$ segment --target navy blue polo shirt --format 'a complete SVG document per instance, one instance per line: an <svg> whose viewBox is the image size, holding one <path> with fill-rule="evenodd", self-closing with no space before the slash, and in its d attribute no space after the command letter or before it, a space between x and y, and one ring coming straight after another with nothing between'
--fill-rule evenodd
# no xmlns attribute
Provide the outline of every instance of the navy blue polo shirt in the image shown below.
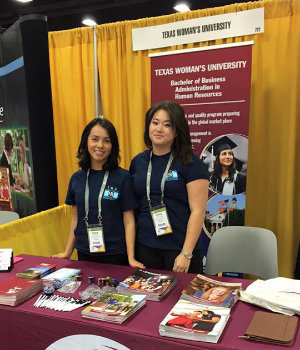
<svg viewBox="0 0 300 350"><path fill-rule="evenodd" d="M190 212L186 184L199 179L208 179L209 175L203 161L194 155L191 163L187 164L183 164L180 160L176 159L172 170L176 170L172 177L168 177L165 183L164 200L167 210L173 233L157 237L149 209L146 192L146 177L150 156L150 150L137 155L133 160L129 170L133 179L134 192L139 202L139 207L136 212L137 216L137 242L146 246L159 249L174 250L181 250L184 243L188 221L190 216ZM170 153L162 156L153 155L152 160L151 189L150 194L152 206L159 205L161 200L161 180L169 159ZM199 239L194 249L200 249L200 241Z"/></svg>
<svg viewBox="0 0 300 350"><path fill-rule="evenodd" d="M125 233L123 221L123 212L135 209L138 204L133 191L132 180L128 171L118 167L110 172L102 200L102 217L104 233L104 239L106 248L106 252L102 253L89 253L89 246L86 225L84 221L85 213L85 190L87 171L80 170L73 174L70 180L65 203L68 205L76 205L78 213L78 220L76 228L74 232L76 239L75 246L77 250L85 254L96 255L106 255L125 254L126 250ZM98 224L98 197L105 172L101 170L91 170L89 176L89 207L88 224Z"/></svg>

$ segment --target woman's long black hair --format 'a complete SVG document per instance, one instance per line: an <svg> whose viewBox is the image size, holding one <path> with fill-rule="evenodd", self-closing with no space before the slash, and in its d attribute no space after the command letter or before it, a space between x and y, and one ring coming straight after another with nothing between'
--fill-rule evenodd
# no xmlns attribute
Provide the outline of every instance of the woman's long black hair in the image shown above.
<svg viewBox="0 0 300 350"><path fill-rule="evenodd" d="M222 173L222 166L220 162L220 153L222 152L219 152L216 156L216 158L214 164L214 169L212 173L210 179L210 183L211 181L212 185L216 184L219 177ZM231 182L235 181L234 180L234 175L236 172L236 168L234 156L233 154L233 161L228 168L228 175L227 179ZM230 147L227 149L231 149Z"/></svg>

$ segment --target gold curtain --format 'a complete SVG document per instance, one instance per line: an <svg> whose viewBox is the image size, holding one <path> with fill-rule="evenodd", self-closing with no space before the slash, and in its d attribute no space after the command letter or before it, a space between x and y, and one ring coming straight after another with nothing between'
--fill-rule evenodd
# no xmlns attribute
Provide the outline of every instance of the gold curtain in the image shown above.
<svg viewBox="0 0 300 350"><path fill-rule="evenodd" d="M150 65L149 52L156 52L236 42L254 40L253 53L251 103L250 111L248 173L246 212L246 225L264 227L272 230L278 238L279 268L280 275L292 277L298 248L300 223L299 216L299 125L300 105L299 101L300 63L299 51L300 47L300 28L299 1L273 0L231 5L217 8L194 11L166 16L97 26L99 69L104 116L112 120L118 130L122 154L122 165L128 169L132 157L143 150L143 132L145 111L150 107ZM265 32L261 34L172 47L155 50L132 52L131 28L159 25L170 22L258 8L265 7Z"/></svg>
<svg viewBox="0 0 300 350"><path fill-rule="evenodd" d="M59 252L64 251L67 241L71 218L71 207L69 206L64 205L44 211L38 213L0 226L0 248L13 248L14 255L24 254L46 256L50 256ZM76 253L71 257L76 259Z"/></svg>
<svg viewBox="0 0 300 350"><path fill-rule="evenodd" d="M54 32L49 32L49 52L53 107L55 140L56 148L57 170L59 199L59 203L64 203L69 180L71 176L78 168L76 158L76 153L80 141L80 137L84 127L90 120L94 118L94 70L93 47L93 28L80 28L66 31Z"/></svg>
<svg viewBox="0 0 300 350"><path fill-rule="evenodd" d="M261 34L171 47L150 51L156 52L244 41L254 40L253 53L249 138L246 215L246 225L268 228L276 234L278 240L279 272L281 276L292 277L299 243L300 214L299 187L299 170L300 63L300 0L266 0L202 10L192 11L166 16L101 25L97 27L99 72L104 116L114 123L118 132L122 157L121 166L128 168L131 158L144 149L143 138L144 116L146 111L150 106L150 60L148 56L149 50L132 52L131 28L164 24L169 22L240 11L261 7L265 7L265 32ZM88 108L93 109L92 76L92 39L91 30L84 28L71 31L50 33L49 37L55 132L60 200L63 202L69 177L74 170L74 155L84 123L82 119L87 118L91 113L87 113ZM76 71L81 66L71 59L71 51L81 57L82 71ZM75 111L74 90L80 97ZM82 51L89 57L88 63L84 63ZM74 85L73 75L81 76ZM84 34L88 39L88 44L82 40ZM71 100L64 97L72 92ZM62 72L65 65L68 75ZM87 86L90 82L90 87L87 95Z"/></svg>

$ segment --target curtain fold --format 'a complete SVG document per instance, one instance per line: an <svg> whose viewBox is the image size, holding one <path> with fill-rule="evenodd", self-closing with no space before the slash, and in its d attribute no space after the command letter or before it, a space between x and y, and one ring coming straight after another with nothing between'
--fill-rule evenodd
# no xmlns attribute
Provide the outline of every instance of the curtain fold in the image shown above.
<svg viewBox="0 0 300 350"><path fill-rule="evenodd" d="M49 32L49 51L53 107L54 125L56 151L59 203L64 203L69 180L72 173L78 169L76 158L76 153L80 141L80 137L84 127L90 120L94 118L94 75L93 42L93 28L79 28L67 31Z"/></svg>
<svg viewBox="0 0 300 350"><path fill-rule="evenodd" d="M296 261L299 239L300 217L299 182L300 168L299 164L300 70L300 0L265 0L170 15L133 21L127 21L97 26L98 54L99 75L104 116L112 121L116 127L119 137L122 161L120 165L128 169L131 158L144 149L143 139L144 119L145 112L150 106L150 64L149 53L236 42L254 40L252 64L252 79L249 134L249 146L247 184L246 225L268 228L276 234L278 240L279 272L281 276L292 277ZM84 28L70 31L49 33L49 39L56 147L60 200L64 200L68 180L74 169L74 152L78 144L82 128L94 107L92 88L92 56L86 53L92 51L92 30ZM265 32L261 34L176 46L148 51L132 52L131 28L164 24L170 22L259 8L265 7ZM68 96L76 94L79 98L68 101ZM85 44L82 39L85 34L89 42ZM82 59L72 59L71 52ZM80 76L74 85L74 75Z"/></svg>

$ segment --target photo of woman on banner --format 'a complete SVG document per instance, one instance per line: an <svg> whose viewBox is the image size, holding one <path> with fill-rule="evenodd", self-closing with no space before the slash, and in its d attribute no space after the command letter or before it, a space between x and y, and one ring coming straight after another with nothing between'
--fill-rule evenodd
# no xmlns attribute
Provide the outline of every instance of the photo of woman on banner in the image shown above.
<svg viewBox="0 0 300 350"><path fill-rule="evenodd" d="M10 185L11 186L13 187L15 184L15 180L13 176L12 171L11 165L10 158L12 154L14 145L13 144L13 140L11 134L8 132L7 132L4 137L4 147L0 162L0 166L6 167L9 169L9 173Z"/></svg>
<svg viewBox="0 0 300 350"><path fill-rule="evenodd" d="M27 164L26 150L25 145L23 140L20 140L19 144L19 148L20 160L18 166L19 164L19 174L17 180L18 185L24 190L28 189L31 185L31 169L28 163Z"/></svg>
<svg viewBox="0 0 300 350"><path fill-rule="evenodd" d="M234 141L229 136L223 136L212 143L207 149L210 154L209 161L206 161L207 164L210 163L210 171L209 188L213 191L225 195L233 195L246 192L246 175L241 171L245 172L245 167L246 163L236 157L235 154L238 144ZM247 158L243 154L242 159Z"/></svg>

